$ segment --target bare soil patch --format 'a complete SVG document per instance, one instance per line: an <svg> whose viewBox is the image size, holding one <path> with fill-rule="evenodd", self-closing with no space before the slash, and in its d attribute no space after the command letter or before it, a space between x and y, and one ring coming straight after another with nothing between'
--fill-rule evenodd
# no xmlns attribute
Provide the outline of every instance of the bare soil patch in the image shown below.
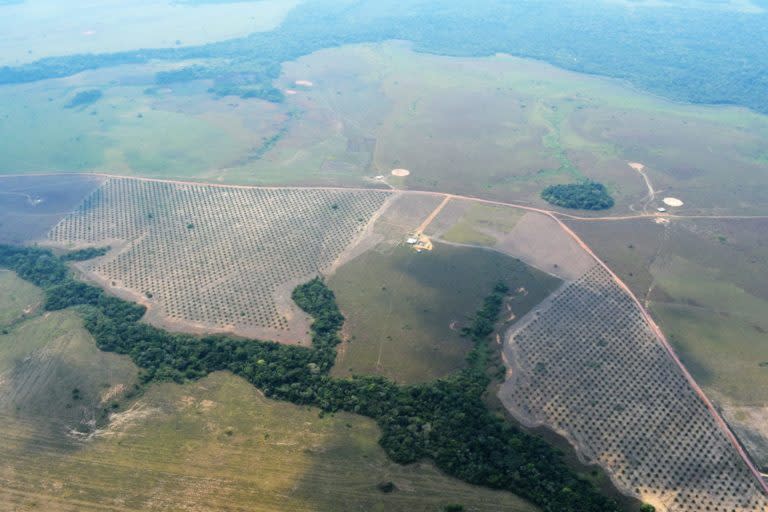
<svg viewBox="0 0 768 512"><path fill-rule="evenodd" d="M677 198L671 197L667 197L663 198L664 205L665 204L671 207L680 207L684 205L683 201Z"/></svg>
<svg viewBox="0 0 768 512"><path fill-rule="evenodd" d="M398 177L405 177L410 175L411 174L409 170L405 169L393 169L391 172L392 175Z"/></svg>
<svg viewBox="0 0 768 512"><path fill-rule="evenodd" d="M502 252L518 258L532 266L566 280L573 280L578 278L594 265L593 259L570 237L560 228L554 220L543 214L529 212L523 216L509 233L497 233L498 242L495 248Z"/></svg>

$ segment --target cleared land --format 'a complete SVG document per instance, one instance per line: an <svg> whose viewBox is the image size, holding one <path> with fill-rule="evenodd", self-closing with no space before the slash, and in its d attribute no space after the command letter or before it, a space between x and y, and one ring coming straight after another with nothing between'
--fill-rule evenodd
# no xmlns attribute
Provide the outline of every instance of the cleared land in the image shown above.
<svg viewBox="0 0 768 512"><path fill-rule="evenodd" d="M52 243L62 247L113 245L115 249L105 257L79 265L83 271L109 289L151 306L150 319L158 324L181 330L218 330L259 338L298 343L306 338L308 323L289 298L294 285L327 270L364 229L390 193L378 191L352 191L309 189L265 189L222 187L129 179L110 179L51 231L49 237Z"/></svg>
<svg viewBox="0 0 768 512"><path fill-rule="evenodd" d="M447 243L470 246L489 247L497 251L519 259L540 270L566 280L575 280L593 265L593 260L579 245L558 226L555 220L542 213L526 211L513 207L475 203L468 200L452 200L425 232L430 236Z"/></svg>
<svg viewBox="0 0 768 512"><path fill-rule="evenodd" d="M43 239L49 230L80 203L83 198L103 183L104 179L98 176L74 175L55 176L0 176L0 243L23 243Z"/></svg>
<svg viewBox="0 0 768 512"><path fill-rule="evenodd" d="M530 425L548 425L568 438L585 458L598 462L608 470L618 486L648 502L673 512L768 510L768 500L761 492L755 478L647 324L639 309L602 267L595 267L577 281L568 285L544 307L534 313L506 339L505 353L511 365L511 376L500 391L500 398L516 417Z"/></svg>
<svg viewBox="0 0 768 512"><path fill-rule="evenodd" d="M467 312L477 310L487 292L499 281L505 282L515 294L505 318L519 318L553 291L558 286L558 280L501 253L482 249L436 244L432 252L418 253L408 246L400 246L390 250L380 246L360 256L338 269L329 282L346 317L345 332L348 341L340 348L334 373L340 376L355 374L381 374L403 383L426 382L448 374L464 366L466 353L471 347L471 342L460 336L461 328L467 325Z"/></svg>
<svg viewBox="0 0 768 512"><path fill-rule="evenodd" d="M520 219L525 214L521 210L507 207L479 203L467 200L453 199L440 213L430 225L428 231L431 236L436 236L446 242L489 247L494 247L499 243L499 239L510 233Z"/></svg>

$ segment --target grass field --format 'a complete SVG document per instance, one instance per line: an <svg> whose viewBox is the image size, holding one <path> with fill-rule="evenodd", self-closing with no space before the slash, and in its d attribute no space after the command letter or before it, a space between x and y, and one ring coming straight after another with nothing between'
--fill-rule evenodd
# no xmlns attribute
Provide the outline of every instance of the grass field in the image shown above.
<svg viewBox="0 0 768 512"><path fill-rule="evenodd" d="M462 200L452 200L440 213L436 220L429 226L429 236L437 236L444 241L461 244L476 245L490 247L497 245L499 238L509 234L523 215L523 210Z"/></svg>
<svg viewBox="0 0 768 512"><path fill-rule="evenodd" d="M22 280L12 272L0 269L0 290L4 291L0 297L0 328L6 328L15 322L34 312L40 304L42 300L42 293L34 286Z"/></svg>
<svg viewBox="0 0 768 512"><path fill-rule="evenodd" d="M559 281L512 258L493 251L437 244L432 252L418 253L406 246L369 251L338 269L329 282L347 319L345 334L348 339L341 349L334 372L338 375L361 374L381 374L404 383L424 382L447 374L463 366L465 356L472 344L460 337L460 328L466 324L468 313L476 310L497 281L505 281L516 294L509 316L520 317L555 289Z"/></svg>
<svg viewBox="0 0 768 512"><path fill-rule="evenodd" d="M125 174L142 174L158 176L203 176L215 169L227 167L234 160L241 159L269 133L255 128L250 133L240 128L241 118L230 114L235 109L224 102L213 102L205 92L205 84L175 89L173 100L169 100L170 89L153 90L153 73L169 66L130 66L83 73L73 78L0 88L0 100L4 122L0 123L1 142L0 173L76 171L96 171ZM92 89L103 90L104 96L92 105L69 109L64 106L77 92ZM243 116L263 116L269 114L270 104L264 104L257 114L250 108L244 108Z"/></svg>
<svg viewBox="0 0 768 512"><path fill-rule="evenodd" d="M127 358L99 351L74 310L40 314L37 310L29 311L25 320L18 317L29 305L38 303L42 297L41 291L9 272L0 272L0 319L15 321L11 324L5 324L0 335L0 424L3 434L3 454L0 458L6 466L16 457L50 443L59 444L64 451L75 448L82 436L92 432L105 420L107 411L119 409L125 395L132 390L137 378L137 369ZM15 444L15 450L8 449L7 443Z"/></svg>
<svg viewBox="0 0 768 512"><path fill-rule="evenodd" d="M377 442L380 433L373 421L347 414L320 417L317 410L267 400L245 380L220 372L194 383L152 385L133 401L124 398L137 379L137 369L127 358L99 351L74 310L40 315L16 324L9 333L0 335L0 479L0 511L44 510L49 511L115 510L342 511L437 511L449 503L462 503L470 511L508 510L518 512L534 512L538 510L510 494L474 487L443 476L429 464L400 466L389 461ZM0 297L29 293L25 282L5 278L0 273ZM378 489L379 483L394 482L396 490L387 494ZM0 303L1 315L13 314L17 306ZM108 424L98 419L105 408L113 413Z"/></svg>
<svg viewBox="0 0 768 512"><path fill-rule="evenodd" d="M68 449L46 438L23 439L25 433L3 440L0 450L9 454L22 441L39 443L37 449L17 454L1 463L13 475L0 492L6 505L23 510L145 510L312 511L316 510L437 511L449 503L462 503L468 511L503 510L530 512L538 510L511 495L470 486L445 477L428 464L417 464L405 467L391 463L376 442L379 432L373 421L346 414L320 418L315 410L267 400L245 381L221 372L185 386L166 384L151 387L127 412L116 415L111 426L90 442ZM394 482L397 490L385 494L376 487L383 482Z"/></svg>
<svg viewBox="0 0 768 512"><path fill-rule="evenodd" d="M179 65L175 63L128 66L83 73L70 78L0 88L0 104L8 122L0 123L0 172L87 170L253 184L367 185L371 176L382 175L396 187L436 190L544 205L538 194L547 185L588 177L605 183L617 201L616 212L625 212L647 194L644 182L626 163L643 162L655 188L685 201L684 212L758 213L767 211L768 172L762 141L768 136L768 118L741 109L676 104L631 90L619 82L567 72L541 63L501 55L487 58L457 58L413 53L405 42L330 48L284 64L278 87L296 92L282 104L228 97L215 100L206 92L211 83L200 81L157 88L153 73ZM93 105L79 110L61 108L77 91L100 88L105 96ZM397 178L388 175L394 167L410 169L409 177ZM313 85L296 85L296 81L309 80ZM719 171L732 168L728 179Z"/></svg>

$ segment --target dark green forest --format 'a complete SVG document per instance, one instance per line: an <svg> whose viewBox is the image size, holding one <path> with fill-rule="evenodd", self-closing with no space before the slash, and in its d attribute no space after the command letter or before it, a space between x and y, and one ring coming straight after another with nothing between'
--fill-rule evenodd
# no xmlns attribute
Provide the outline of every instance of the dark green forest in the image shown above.
<svg viewBox="0 0 768 512"><path fill-rule="evenodd" d="M614 200L609 194L605 186L601 183L587 180L579 183L551 185L545 188L541 194L542 198L554 205L570 209L599 210L608 209L614 206Z"/></svg>
<svg viewBox="0 0 768 512"><path fill-rule="evenodd" d="M500 52L543 60L563 68L627 80L635 86L675 100L701 103L741 105L768 114L768 14L751 14L711 9L626 7L612 3L563 1L559 2L488 0L477 2L459 2L455 0L393 0L387 3L376 0L311 0L294 9L277 30L203 46L137 50L118 53L47 58L19 67L0 67L0 85L67 76L87 69L157 60L218 59L216 64L200 65L157 75L160 83L210 77L214 82L211 92L216 95L235 94L280 102L282 96L271 83L279 75L280 64L321 49L346 44L396 39L412 41L417 51L460 56L486 56Z"/></svg>
<svg viewBox="0 0 768 512"><path fill-rule="evenodd" d="M325 413L347 411L373 418L382 429L381 445L394 461L405 464L429 458L445 473L471 483L510 491L531 501L547 512L611 512L621 510L614 501L602 495L591 483L578 477L563 461L562 454L542 440L520 430L486 408L483 398L496 370L491 363L491 336L509 288L501 282L493 289L463 332L475 344L467 359L466 368L446 378L420 385L401 386L381 377L367 376L339 379L329 377L344 320L332 292L319 277L297 287L293 293L294 302L312 317L312 348L284 345L266 341L238 339L220 335L198 336L170 333L141 322L145 307L110 296L100 289L74 279L64 260L43 249L0 245L0 267L8 268L45 291L45 309L51 311L76 306L101 350L129 355L141 370L141 382L169 381L182 382L203 377L211 372L227 370L244 378L274 399L318 407Z"/></svg>

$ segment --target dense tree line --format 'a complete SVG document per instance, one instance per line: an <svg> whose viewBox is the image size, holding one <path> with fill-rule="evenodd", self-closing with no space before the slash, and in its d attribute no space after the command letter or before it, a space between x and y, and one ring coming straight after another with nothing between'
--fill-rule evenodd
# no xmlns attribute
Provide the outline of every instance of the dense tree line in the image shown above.
<svg viewBox="0 0 768 512"><path fill-rule="evenodd" d="M217 59L217 63L159 75L158 80L208 78L219 82L212 89L215 94L252 94L273 101L279 98L271 83L279 74L280 64L324 48L353 43L398 39L412 41L417 50L439 54L465 56L486 56L501 52L544 60L566 69L624 79L644 89L677 100L704 103L726 103L743 105L763 113L768 113L768 35L768 14L735 12L716 8L631 8L603 3L488 0L481 2L398 0L396 8L383 9L378 0L319 0L304 3L289 13L283 24L275 30L209 45L47 58L15 67L0 67L0 83L16 83L68 76L87 69L126 64L144 63L152 59L179 60Z"/></svg>
<svg viewBox="0 0 768 512"><path fill-rule="evenodd" d="M546 187L542 192L542 198L554 205L566 208L589 210L601 210L610 208L614 206L614 201L603 184L596 182L587 180L579 183L554 185Z"/></svg>
<svg viewBox="0 0 768 512"><path fill-rule="evenodd" d="M316 406L326 412L347 411L374 418L382 429L381 445L395 462L409 463L429 457L443 472L471 483L514 492L549 512L619 511L618 505L598 492L592 484L576 476L563 462L560 454L545 442L524 432L489 411L482 398L491 381L487 371L492 335L508 289L504 284L497 285L463 332L475 343L466 368L448 377L422 385L400 386L382 377L362 376L339 380L329 377L344 320L332 292L319 277L294 289L293 300L314 319L311 329L313 348L307 348L262 341L237 339L221 335L199 336L170 333L141 322L145 307L109 296L102 289L74 280L63 261L46 250L0 245L0 266L15 270L21 277L45 289L47 310L76 306L83 316L85 326L101 349L127 355L141 368L142 382L197 379L214 371L227 370L243 377L274 399Z"/></svg>
<svg viewBox="0 0 768 512"><path fill-rule="evenodd" d="M105 255L112 247L106 246L108 247L91 247L68 252L61 256L61 259L65 261L84 261Z"/></svg>

